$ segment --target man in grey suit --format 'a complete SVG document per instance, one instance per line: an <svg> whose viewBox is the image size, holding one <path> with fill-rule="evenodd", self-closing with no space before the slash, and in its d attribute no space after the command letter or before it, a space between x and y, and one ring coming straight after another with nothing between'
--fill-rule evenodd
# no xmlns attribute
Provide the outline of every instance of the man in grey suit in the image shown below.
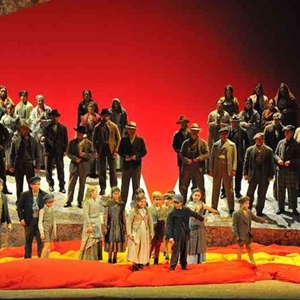
<svg viewBox="0 0 300 300"><path fill-rule="evenodd" d="M212 208L217 210L218 206L220 190L222 179L224 184L228 207L230 216L232 216L234 209L233 179L235 175L236 170L237 166L237 153L236 146L233 142L228 139L229 127L224 127L219 130L220 138L218 141L213 144L209 161L209 166L210 174L213 178L212 206Z"/></svg>
<svg viewBox="0 0 300 300"><path fill-rule="evenodd" d="M70 170L68 189L67 201L64 207L71 207L74 195L75 188L78 177L79 177L79 189L77 199L78 207L82 209L82 204L84 193L86 178L89 173L90 169L90 161L93 157L93 146L92 142L88 140L85 134L85 127L79 126L73 129L77 132L77 137L69 142L67 153L68 157L71 159L69 172Z"/></svg>
<svg viewBox="0 0 300 300"><path fill-rule="evenodd" d="M262 133L257 133L254 137L255 145L249 147L246 152L244 161L243 170L244 179L248 180L249 186L248 185L247 195L250 199L250 204L249 208L251 211L254 200L254 194L257 187L257 201L256 208L257 216L264 216L263 212L266 197L266 193L270 182L273 178L274 174L274 167L273 152L271 148L264 144L264 133L260 132Z"/></svg>

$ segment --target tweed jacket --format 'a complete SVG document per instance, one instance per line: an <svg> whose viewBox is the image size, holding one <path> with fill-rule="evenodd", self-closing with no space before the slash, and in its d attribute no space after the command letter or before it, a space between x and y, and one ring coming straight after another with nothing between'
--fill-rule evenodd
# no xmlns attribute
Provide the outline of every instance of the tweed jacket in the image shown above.
<svg viewBox="0 0 300 300"><path fill-rule="evenodd" d="M222 147L221 140L219 140L213 144L209 161L209 167L210 173L214 174L213 175L218 173L218 152L220 148L226 148L227 152L226 157L227 155L227 165L228 175L231 176L233 171L236 171L237 167L237 152L235 143L227 139L227 140Z"/></svg>
<svg viewBox="0 0 300 300"><path fill-rule="evenodd" d="M109 127L108 128L109 134L108 140L109 148L112 155L115 151L116 152L118 153L121 139L121 136L117 125L110 120L108 120L105 125L102 121L95 126L93 136L93 144L95 152L97 152L99 156L101 155L104 143L104 136L103 131L105 130L105 126Z"/></svg>
<svg viewBox="0 0 300 300"><path fill-rule="evenodd" d="M300 145L293 137L291 140L287 142L286 139L280 140L275 151L274 158L278 166L277 168L282 169L288 168L288 170L296 172L298 172L300 167ZM288 161L290 161L290 166L288 167L283 166L279 166L278 163L279 160Z"/></svg>
<svg viewBox="0 0 300 300"><path fill-rule="evenodd" d="M83 145L83 150L81 150L85 153L82 159L79 163L76 162L76 158L80 157L79 156L79 141L77 138L70 141L68 146L67 153L68 156L71 160L69 168L70 173L72 173L76 172L78 168L78 164L81 164L82 164L84 172L86 173L90 172L90 160L92 160L93 156L93 144L86 138L82 141Z"/></svg>
<svg viewBox="0 0 300 300"><path fill-rule="evenodd" d="M27 227L30 224L32 220L33 209L32 211L33 201L33 195L31 189L30 191L26 191L21 193L19 201L17 206L18 216L20 221L24 219ZM39 190L37 201L39 209L42 209L44 206L43 196L47 194L45 191Z"/></svg>
<svg viewBox="0 0 300 300"><path fill-rule="evenodd" d="M30 151L33 163L35 164L35 168L40 169L40 168L42 164L42 158L40 146L38 142L33 137L29 135L29 139L30 147L31 151ZM23 137L19 136L17 138L13 140L11 148L9 163L9 167L11 168L15 168L18 166L19 160L19 152L21 144L22 138Z"/></svg>
<svg viewBox="0 0 300 300"><path fill-rule="evenodd" d="M197 138L197 141L193 140L190 138L183 142L179 155L183 164L186 164L189 159L191 159L190 154L190 149L192 145L196 142L197 142L198 155L195 157L198 161L199 168L203 169L204 172L205 168L205 161L209 158L209 154L208 145L206 141L200 138Z"/></svg>
<svg viewBox="0 0 300 300"><path fill-rule="evenodd" d="M263 223L266 221L262 218L255 216L248 208L247 213L247 217L244 213L242 208L233 213L232 230L233 234L235 238L239 238L240 240L244 240L247 238L248 234L252 237L253 237L251 229L251 222L252 220L256 222Z"/></svg>
<svg viewBox="0 0 300 300"><path fill-rule="evenodd" d="M260 146L262 147L263 154L262 161L262 167L260 171L261 173L262 171L262 177L267 181L268 178L273 178L274 174L274 162L273 153L272 149L264 144L264 145ZM256 145L253 145L247 149L243 166L243 175L247 175L248 177L248 182L250 182L253 177L255 169L255 155Z"/></svg>

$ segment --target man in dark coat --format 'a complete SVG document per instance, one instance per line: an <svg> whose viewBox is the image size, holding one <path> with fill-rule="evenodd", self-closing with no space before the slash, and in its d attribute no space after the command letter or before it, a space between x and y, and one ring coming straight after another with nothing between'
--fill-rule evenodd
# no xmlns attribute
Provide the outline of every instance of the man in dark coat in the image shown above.
<svg viewBox="0 0 300 300"><path fill-rule="evenodd" d="M2 124L0 122L0 177L3 181L3 193L6 194L13 194L7 189L6 180L6 168L5 163L7 164L9 163L4 161L5 153L6 148L9 147L11 138L9 132L6 127Z"/></svg>
<svg viewBox="0 0 300 300"><path fill-rule="evenodd" d="M54 192L54 180L52 176L52 172L55 162L57 171L57 176L59 183L59 191L65 194L65 187L64 164L63 159L66 154L67 149L68 145L68 135L66 126L62 125L59 121L60 114L57 109L53 109L49 114L51 118L51 123L47 127L43 129L43 134L41 138L41 142L44 142L44 157L45 163L46 177L49 187L50 192Z"/></svg>
<svg viewBox="0 0 300 300"><path fill-rule="evenodd" d="M285 212L284 204L285 202L286 188L288 193L288 203L289 209L292 209L294 215L298 217L299 213L297 210L297 198L298 178L297 173L300 167L300 144L293 138L295 127L291 125L286 125L283 129L286 138L279 142L275 151L274 158L276 162L277 166L276 181L277 179L277 191L278 209L277 214L281 214Z"/></svg>
<svg viewBox="0 0 300 300"><path fill-rule="evenodd" d="M182 195L176 194L173 199L174 207L172 211L168 214L167 221L167 226L166 239L171 243L172 247L172 252L170 264L170 271L174 271L179 260L180 259L181 268L184 270L187 270L187 248L189 237L189 231L190 233L189 224L189 218L193 217L201 221L205 220L203 216L191 210L183 205L183 199Z"/></svg>
<svg viewBox="0 0 300 300"><path fill-rule="evenodd" d="M35 176L35 173L38 174L41 167L42 161L40 145L29 133L31 131L29 126L24 120L20 126L20 136L13 140L11 149L9 165L9 171L15 174L16 185L17 195L17 203L23 190L23 186L24 176L26 176L27 181L29 185L29 179Z"/></svg>
<svg viewBox="0 0 300 300"><path fill-rule="evenodd" d="M229 133L228 139L235 143L237 152L237 167L235 177L235 188L234 186L235 194L236 198L240 198L242 197L241 192L241 184L243 176L243 168L244 158L246 151L246 150L250 145L249 139L246 130L240 126L241 119L240 116L234 114L231 118L231 125ZM223 194L225 194L225 189L223 188L224 189Z"/></svg>
<svg viewBox="0 0 300 300"><path fill-rule="evenodd" d="M119 154L123 161L122 181L121 190L121 198L124 202L124 206L126 206L128 195L130 179L132 180L132 187L133 191L132 200L134 200L134 196L135 192L140 186L140 182L142 166L142 159L147 153L146 146L143 138L136 135L136 130L137 126L136 123L131 121L126 126L127 132L127 136L122 138L119 149Z"/></svg>
<svg viewBox="0 0 300 300"><path fill-rule="evenodd" d="M29 179L30 190L21 193L17 208L18 208L18 216L21 224L25 229L25 258L32 258L32 246L33 238L35 237L37 244L37 252L39 258L43 248L43 245L38 227L39 215L39 210L43 208L44 205L43 196L48 194L40 189L40 183L41 177L35 176Z"/></svg>
<svg viewBox="0 0 300 300"><path fill-rule="evenodd" d="M254 200L254 195L256 188L258 188L257 193L258 194L256 208L257 216L264 216L263 211L265 203L267 188L268 190L269 183L273 178L274 174L274 170L273 153L272 149L264 144L264 133L257 133L254 137L255 145L249 147L246 152L243 169L244 179L248 180L249 186L248 185L247 195L250 199L250 204L249 208L251 211Z"/></svg>

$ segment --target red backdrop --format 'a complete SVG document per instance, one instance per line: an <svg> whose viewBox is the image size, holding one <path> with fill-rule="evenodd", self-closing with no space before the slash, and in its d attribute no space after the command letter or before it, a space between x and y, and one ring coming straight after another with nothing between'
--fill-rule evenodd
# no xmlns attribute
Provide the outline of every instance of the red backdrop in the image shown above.
<svg viewBox="0 0 300 300"><path fill-rule="evenodd" d="M177 178L176 156L171 147L173 134L177 129L175 122L180 114L186 114L192 122L198 122L203 129L202 136L207 139L207 128L206 121L208 113L215 108L215 102L223 93L225 84L232 84L237 97L242 105L245 98L250 95L256 82L262 82L267 96L274 97L279 82L287 82L294 94L299 95L296 78L299 68L294 62L299 51L294 42L293 31L300 24L292 14L292 0L289 7L282 7L274 0L271 5L264 1L242 1L166 0L133 0L129 1L117 0L54 0L46 3L0 18L2 44L1 49L0 84L6 85L12 98L17 102L19 89L28 89L32 103L37 92L46 96L46 103L62 113L61 121L68 126L70 138L73 137L78 103L83 89L91 89L100 109L109 106L113 97L119 97L130 118L138 123L138 135L145 137L148 153L144 160L143 174L149 191L173 189Z"/></svg>

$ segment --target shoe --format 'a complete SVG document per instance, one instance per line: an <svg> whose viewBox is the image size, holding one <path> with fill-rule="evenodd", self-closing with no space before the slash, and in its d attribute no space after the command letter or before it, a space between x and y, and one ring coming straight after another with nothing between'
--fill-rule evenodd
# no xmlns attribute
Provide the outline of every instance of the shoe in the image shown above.
<svg viewBox="0 0 300 300"><path fill-rule="evenodd" d="M67 202L64 206L65 208L70 207L72 207L72 204Z"/></svg>
<svg viewBox="0 0 300 300"><path fill-rule="evenodd" d="M62 189L59 190L60 193L64 193L65 195L66 191L63 187Z"/></svg>
<svg viewBox="0 0 300 300"><path fill-rule="evenodd" d="M220 197L222 199L226 198L226 195L225 194L221 194Z"/></svg>
<svg viewBox="0 0 300 300"><path fill-rule="evenodd" d="M169 256L165 256L165 260L169 260Z"/></svg>
<svg viewBox="0 0 300 300"><path fill-rule="evenodd" d="M188 270L187 266L182 266L182 270Z"/></svg>
<svg viewBox="0 0 300 300"><path fill-rule="evenodd" d="M117 258L113 258L112 263L115 264L117 263Z"/></svg>
<svg viewBox="0 0 300 300"><path fill-rule="evenodd" d="M105 195L105 190L100 190L99 195Z"/></svg>
<svg viewBox="0 0 300 300"><path fill-rule="evenodd" d="M231 217L232 217L232 216L234 212L234 210L229 210L229 213Z"/></svg>
<svg viewBox="0 0 300 300"><path fill-rule="evenodd" d="M175 271L175 267L174 266L170 266L169 271Z"/></svg>
<svg viewBox="0 0 300 300"><path fill-rule="evenodd" d="M264 213L260 212L258 212L257 215L259 217L266 217L266 215Z"/></svg>
<svg viewBox="0 0 300 300"><path fill-rule="evenodd" d="M112 259L110 257L108 260L108 263L112 264Z"/></svg>
<svg viewBox="0 0 300 300"><path fill-rule="evenodd" d="M138 271L139 271L139 269L138 265L134 264L133 263L132 270L133 272Z"/></svg>
<svg viewBox="0 0 300 300"><path fill-rule="evenodd" d="M158 265L158 258L154 258L154 265Z"/></svg>
<svg viewBox="0 0 300 300"><path fill-rule="evenodd" d="M82 204L81 203L76 206L81 209L82 209Z"/></svg>
<svg viewBox="0 0 300 300"><path fill-rule="evenodd" d="M276 212L277 215L283 214L285 211L284 209L278 209Z"/></svg>
<svg viewBox="0 0 300 300"><path fill-rule="evenodd" d="M299 211L298 213L297 209L293 209L293 215L298 216L299 216Z"/></svg>
<svg viewBox="0 0 300 300"><path fill-rule="evenodd" d="M54 187L53 186L49 186L49 190L50 192L54 192Z"/></svg>
<svg viewBox="0 0 300 300"><path fill-rule="evenodd" d="M143 267L143 264L137 264L138 269L143 269L144 265Z"/></svg>
<svg viewBox="0 0 300 300"><path fill-rule="evenodd" d="M244 197L239 193L234 194L236 195L236 199L237 197L238 199L242 197Z"/></svg>
<svg viewBox="0 0 300 300"><path fill-rule="evenodd" d="M8 195L12 195L12 192L8 190L3 190L3 193Z"/></svg>

